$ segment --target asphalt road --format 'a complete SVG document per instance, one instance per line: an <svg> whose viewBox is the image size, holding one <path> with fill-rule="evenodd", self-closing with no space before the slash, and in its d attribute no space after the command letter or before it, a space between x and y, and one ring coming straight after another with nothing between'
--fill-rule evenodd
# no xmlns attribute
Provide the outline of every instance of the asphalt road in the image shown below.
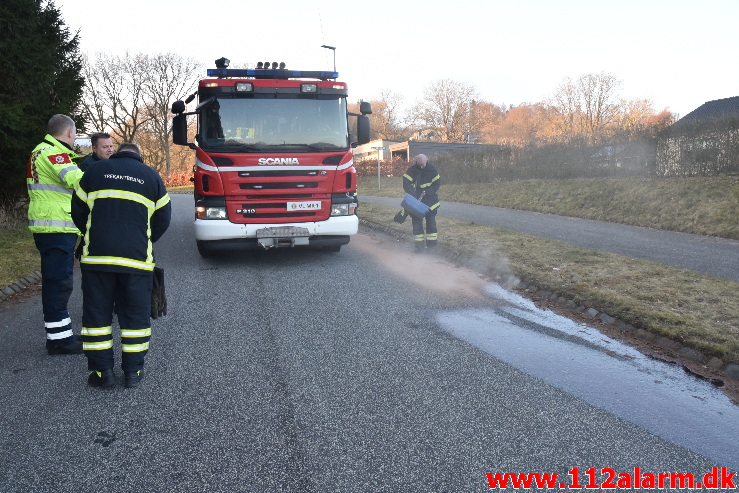
<svg viewBox="0 0 739 493"><path fill-rule="evenodd" d="M403 492L460 492L489 491L486 473L558 472L564 482L573 468L608 468L629 473L637 466L644 472L710 472L717 461L668 440L523 370L453 334L439 322L440 314L497 304L483 298L457 296L459 289L428 290L411 277L397 274L403 260L382 264L386 254L367 255L365 234L336 254L299 249L201 260L193 243L191 197L174 195L175 219L171 229L157 245L157 259L166 270L169 315L153 322L153 336L146 377L138 389L96 389L87 387L84 356L48 357L44 351L39 297L0 306L0 491L7 492ZM71 302L72 321L80 326L82 296L77 288ZM429 271L421 266L419 272L427 284ZM665 419L669 419L670 402L664 402Z"/></svg>
<svg viewBox="0 0 739 493"><path fill-rule="evenodd" d="M559 241L578 246L661 263L739 282L739 241L706 236L665 231L649 228L525 211L443 201L438 214L442 217L468 221ZM400 198L360 196L360 201L400 208Z"/></svg>

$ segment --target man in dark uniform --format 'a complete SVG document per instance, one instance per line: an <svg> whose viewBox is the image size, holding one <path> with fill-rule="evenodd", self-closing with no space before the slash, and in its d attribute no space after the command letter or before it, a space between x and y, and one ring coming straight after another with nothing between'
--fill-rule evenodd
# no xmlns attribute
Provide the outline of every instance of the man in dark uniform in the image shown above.
<svg viewBox="0 0 739 493"><path fill-rule="evenodd" d="M425 248L432 249L436 247L438 238L437 231L436 215L440 204L438 196L438 191L440 187L440 177L436 168L428 162L428 158L423 153L414 157L414 163L403 176L403 187L405 192L412 195L430 208L425 217L426 225L424 233L423 218L412 217L412 225L416 252L423 252Z"/></svg>
<svg viewBox="0 0 739 493"><path fill-rule="evenodd" d="M82 335L83 350L88 359L89 385L99 387L109 387L115 384L112 324L114 304L121 331L122 363L126 387L136 387L140 381L151 334L150 320L154 262L153 243L163 235L170 223L171 207L169 196L158 173L142 162L139 149L135 144L123 143L109 159L99 161L83 175L72 201L72 218L84 236L84 246L80 259L82 274L83 306Z"/></svg>
<svg viewBox="0 0 739 493"><path fill-rule="evenodd" d="M107 133L100 132L91 134L91 141L92 153L78 166L84 173L92 165L102 160L110 158L114 151L114 145L111 136Z"/></svg>

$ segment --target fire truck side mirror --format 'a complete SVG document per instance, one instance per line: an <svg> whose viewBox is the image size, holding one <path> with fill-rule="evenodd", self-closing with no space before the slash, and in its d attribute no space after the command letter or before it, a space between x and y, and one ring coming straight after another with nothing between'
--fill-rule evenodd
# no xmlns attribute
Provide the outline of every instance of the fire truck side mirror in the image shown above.
<svg viewBox="0 0 739 493"><path fill-rule="evenodd" d="M367 101L361 101L360 104L360 112L363 116L364 115L372 114L372 110L371 103Z"/></svg>
<svg viewBox="0 0 739 493"><path fill-rule="evenodd" d="M185 114L178 114L173 117L172 124L172 131L173 143L179 145L188 145L187 134L187 122Z"/></svg>
<svg viewBox="0 0 739 493"><path fill-rule="evenodd" d="M173 114L177 114L184 113L185 111L185 102L178 100L179 101L175 101L172 105L172 109L171 109Z"/></svg>
<svg viewBox="0 0 739 493"><path fill-rule="evenodd" d="M370 120L368 116L364 115L357 116L357 139L359 144L365 144L370 142Z"/></svg>

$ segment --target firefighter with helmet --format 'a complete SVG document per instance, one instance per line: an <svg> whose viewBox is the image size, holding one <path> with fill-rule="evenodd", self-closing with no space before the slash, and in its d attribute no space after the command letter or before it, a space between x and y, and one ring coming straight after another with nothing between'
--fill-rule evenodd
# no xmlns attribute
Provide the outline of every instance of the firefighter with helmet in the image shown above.
<svg viewBox="0 0 739 493"><path fill-rule="evenodd" d="M429 163L426 155L418 154L414 159L414 164L403 174L403 187L405 192L412 195L428 206L429 210L425 217L426 224L424 229L424 218L412 217L412 227L415 249L418 253L423 252L426 248L431 249L435 248L437 244L437 229L436 216L440 203L438 196L438 191L441 185L439 173L435 166Z"/></svg>

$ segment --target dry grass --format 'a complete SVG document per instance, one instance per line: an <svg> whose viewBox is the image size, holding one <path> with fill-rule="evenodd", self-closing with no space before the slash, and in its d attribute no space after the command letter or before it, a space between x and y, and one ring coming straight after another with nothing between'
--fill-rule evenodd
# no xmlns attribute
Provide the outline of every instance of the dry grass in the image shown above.
<svg viewBox="0 0 739 493"><path fill-rule="evenodd" d="M40 258L34 243L32 235L25 226L21 227L0 227L0 250L4 253L0 258L0 289L4 287L40 268Z"/></svg>
<svg viewBox="0 0 739 493"><path fill-rule="evenodd" d="M7 203L0 206L0 251L4 252L0 259L0 289L40 268L40 259L31 234L26 225L27 201Z"/></svg>
<svg viewBox="0 0 739 493"><path fill-rule="evenodd" d="M608 253L574 247L564 243L471 223L439 217L440 246L492 277L502 279L511 274L526 282L594 307L638 328L667 337L727 361L739 362L739 300L736 296L739 283L698 274L690 271ZM409 233L409 225L399 225L391 221L396 209L365 203L359 209L360 217L400 232Z"/></svg>
<svg viewBox="0 0 739 493"><path fill-rule="evenodd" d="M739 177L686 178L534 180L458 185L444 185L440 194L442 200L454 201L532 211L657 228L667 230L739 239ZM379 193L376 177L361 177L359 184L360 194L403 197L401 178L383 176Z"/></svg>

